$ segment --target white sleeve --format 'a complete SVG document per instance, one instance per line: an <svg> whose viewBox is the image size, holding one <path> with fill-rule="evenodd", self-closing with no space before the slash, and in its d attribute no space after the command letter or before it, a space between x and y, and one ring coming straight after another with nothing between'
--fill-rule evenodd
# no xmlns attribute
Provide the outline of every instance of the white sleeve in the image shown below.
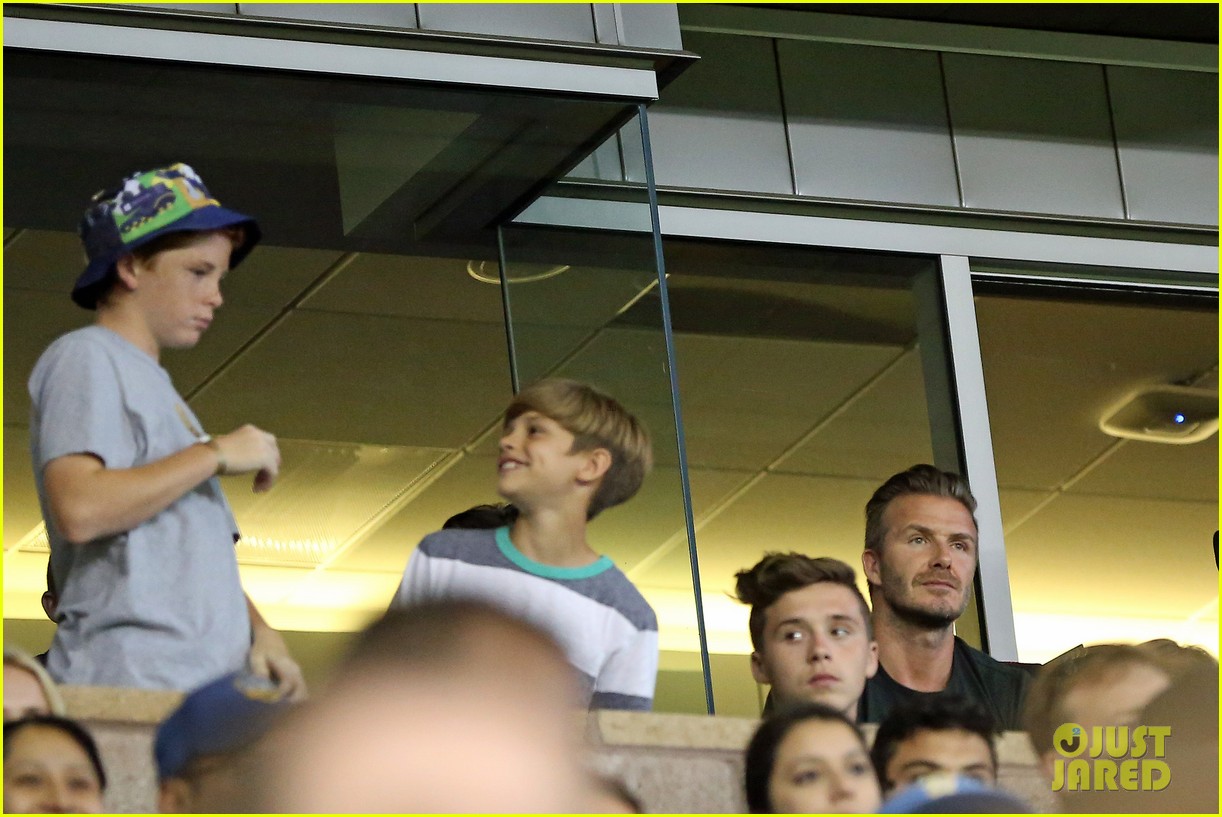
<svg viewBox="0 0 1222 817"><path fill-rule="evenodd" d="M414 602L423 600L430 597L429 588L429 557L422 552L421 548L417 547L410 557L402 579L391 602L389 609L393 610L405 607Z"/></svg>
<svg viewBox="0 0 1222 817"><path fill-rule="evenodd" d="M611 655L602 668L595 682L591 708L643 710L648 711L652 709L659 659L658 634L656 630L638 630L629 641Z"/></svg>

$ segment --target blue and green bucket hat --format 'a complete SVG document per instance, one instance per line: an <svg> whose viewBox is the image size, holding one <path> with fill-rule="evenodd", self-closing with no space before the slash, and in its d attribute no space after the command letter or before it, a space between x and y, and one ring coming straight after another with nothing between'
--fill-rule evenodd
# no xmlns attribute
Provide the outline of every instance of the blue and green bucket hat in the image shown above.
<svg viewBox="0 0 1222 817"><path fill-rule="evenodd" d="M169 233L185 231L206 231L238 226L244 227L244 241L232 251L230 266L235 268L257 243L262 234L253 218L223 207L211 196L200 177L188 164L176 163L168 167L134 173L125 178L119 186L96 193L79 226L79 232L89 264L76 282L71 295L74 302L86 309L95 309L99 298L113 279L116 261L139 247Z"/></svg>

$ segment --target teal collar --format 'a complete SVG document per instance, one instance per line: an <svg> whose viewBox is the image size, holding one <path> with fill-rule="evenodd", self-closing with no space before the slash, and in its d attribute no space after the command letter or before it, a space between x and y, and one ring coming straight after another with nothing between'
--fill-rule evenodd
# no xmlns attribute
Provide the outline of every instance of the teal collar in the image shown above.
<svg viewBox="0 0 1222 817"><path fill-rule="evenodd" d="M601 556L592 564L580 567L562 567L540 563L529 558L519 551L512 542L508 527L502 527L495 530L496 543L502 554L514 564L526 572L543 578L571 580L591 578L612 568L613 564L607 556Z"/></svg>

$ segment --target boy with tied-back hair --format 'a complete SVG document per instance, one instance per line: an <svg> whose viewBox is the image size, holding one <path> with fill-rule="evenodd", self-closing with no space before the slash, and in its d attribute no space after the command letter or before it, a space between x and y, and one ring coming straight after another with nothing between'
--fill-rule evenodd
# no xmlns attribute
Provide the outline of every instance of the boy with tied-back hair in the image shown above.
<svg viewBox="0 0 1222 817"><path fill-rule="evenodd" d="M757 682L771 685L771 704L781 707L801 702L818 702L832 707L854 720L866 680L878 670L877 645L874 640L869 609L856 583L855 573L849 565L829 557L814 558L792 553L767 553L754 567L736 573L737 600L750 605L749 627L754 651L751 656L752 673Z"/></svg>
<svg viewBox="0 0 1222 817"><path fill-rule="evenodd" d="M412 556L391 606L396 609L429 598L466 597L487 600L549 631L557 639L580 676L589 708L651 709L658 661L657 621L653 610L629 579L606 557L595 552L587 542L587 523L602 511L626 501L638 491L652 463L651 441L645 427L615 399L587 385L566 379L547 379L526 388L515 397L506 411L497 464L498 492L519 511L512 523L493 529L445 529L426 536Z"/></svg>

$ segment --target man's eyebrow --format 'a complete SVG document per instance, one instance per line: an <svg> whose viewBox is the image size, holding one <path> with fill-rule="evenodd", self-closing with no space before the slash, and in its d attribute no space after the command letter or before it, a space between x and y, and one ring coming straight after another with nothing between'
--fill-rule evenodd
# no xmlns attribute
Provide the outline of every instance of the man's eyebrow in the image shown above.
<svg viewBox="0 0 1222 817"><path fill-rule="evenodd" d="M910 523L900 530L905 531L911 531L916 532L928 537L934 536L936 532L929 528L918 523ZM975 543L977 540L977 534L965 531L963 532L955 532L948 535L949 539L967 539Z"/></svg>

